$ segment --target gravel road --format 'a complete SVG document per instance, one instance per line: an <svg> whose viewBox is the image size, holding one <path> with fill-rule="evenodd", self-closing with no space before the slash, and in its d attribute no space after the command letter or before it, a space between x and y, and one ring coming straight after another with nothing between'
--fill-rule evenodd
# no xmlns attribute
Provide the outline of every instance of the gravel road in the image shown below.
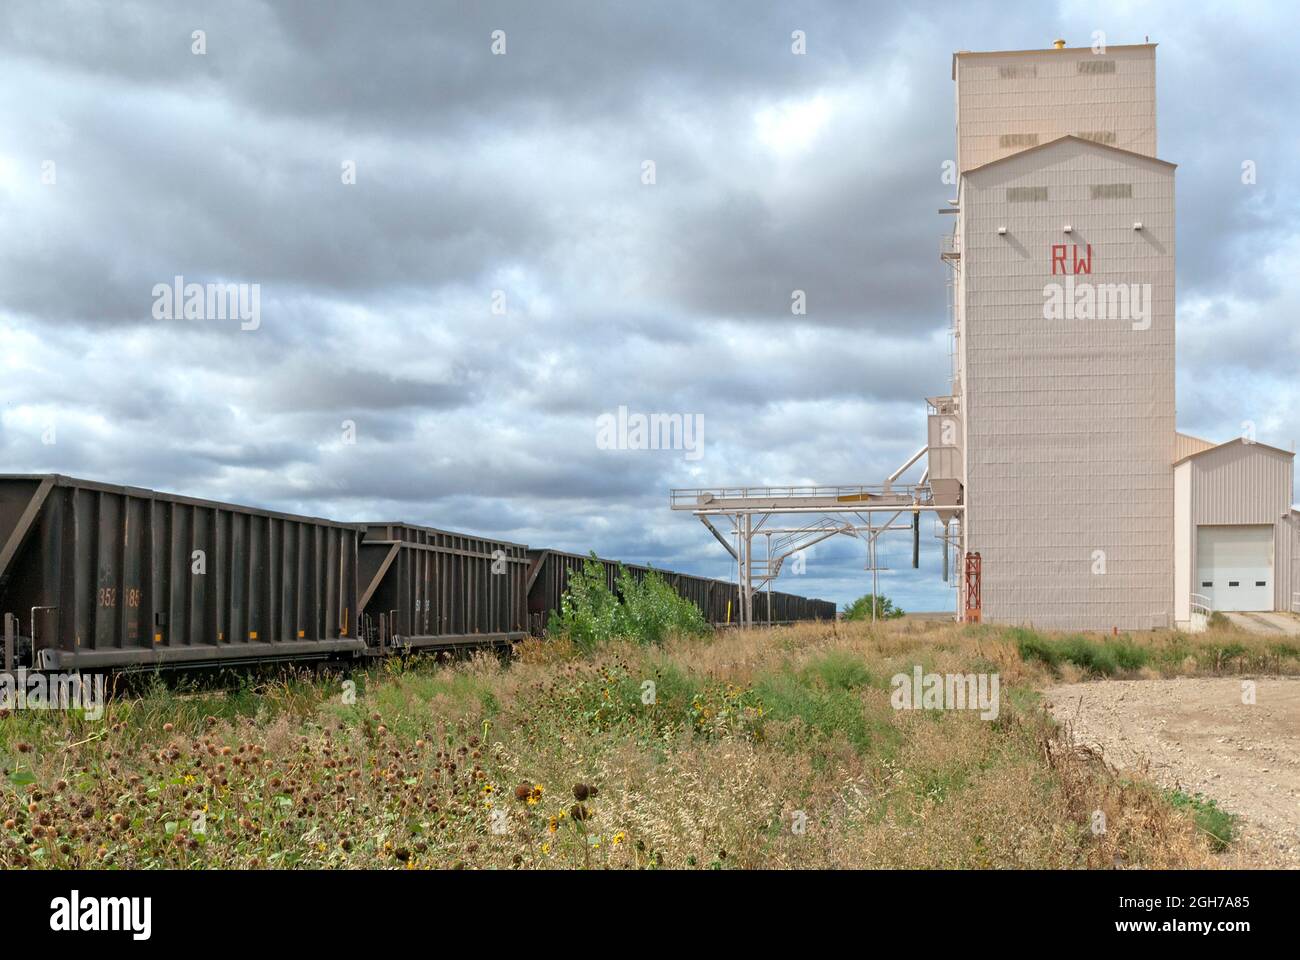
<svg viewBox="0 0 1300 960"><path fill-rule="evenodd" d="M1222 810L1241 816L1241 836L1221 855L1224 867L1300 868L1300 678L1181 678L1131 681L1100 681L1059 685L1044 691L1053 716L1070 726L1077 741L1100 748L1109 763L1121 769L1145 769L1157 783L1214 798ZM1243 703L1243 681L1254 683L1254 704Z"/></svg>

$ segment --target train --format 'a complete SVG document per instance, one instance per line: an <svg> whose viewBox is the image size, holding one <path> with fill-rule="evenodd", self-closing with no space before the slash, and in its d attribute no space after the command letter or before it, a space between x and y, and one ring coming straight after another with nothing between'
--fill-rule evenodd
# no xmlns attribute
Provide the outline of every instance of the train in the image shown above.
<svg viewBox="0 0 1300 960"><path fill-rule="evenodd" d="M47 671L112 670L247 664L346 657L378 657L414 651L509 646L529 636L542 636L574 573L587 558L577 554L401 522L347 522L297 515L52 474L0 474L0 608L4 621L4 668ZM736 584L672 571L656 571L713 625L735 622ZM754 597L754 621L779 623L836 618L834 603L775 592ZM612 589L617 589L618 562L597 558ZM647 576L650 566L625 565L635 579Z"/></svg>

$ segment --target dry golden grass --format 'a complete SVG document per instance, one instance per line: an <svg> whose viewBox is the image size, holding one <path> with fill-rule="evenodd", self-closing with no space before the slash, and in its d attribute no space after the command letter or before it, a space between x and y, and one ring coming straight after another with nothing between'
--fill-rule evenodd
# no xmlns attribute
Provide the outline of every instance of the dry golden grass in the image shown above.
<svg viewBox="0 0 1300 960"><path fill-rule="evenodd" d="M693 868L1200 867L1215 862L1203 835L1148 782L1121 779L1095 756L1072 745L1040 708L1035 688L1051 680L1096 675L1117 657L1126 675L1228 672L1264 663L1294 673L1300 663L1289 649L1241 634L1140 634L1092 660L1114 638L1068 639L984 627L907 621L878 624L821 624L669 641L662 649L618 644L586 658L566 642L525 641L508 665L487 654L454 664L388 664L356 676L357 700L347 703L341 675L298 677L224 693L157 688L113 701L103 724L66 714L25 712L1 717L0 867L526 867ZM915 665L937 673L995 672L1001 678L1001 710L994 721L968 711L897 711L891 707L889 677Z"/></svg>

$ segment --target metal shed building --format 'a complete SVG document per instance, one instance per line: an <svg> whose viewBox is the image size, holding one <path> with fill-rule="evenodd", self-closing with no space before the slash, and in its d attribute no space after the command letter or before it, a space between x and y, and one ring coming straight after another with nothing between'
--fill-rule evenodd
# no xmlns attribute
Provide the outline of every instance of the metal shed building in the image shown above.
<svg viewBox="0 0 1300 960"><path fill-rule="evenodd" d="M1240 438L1222 444L1205 446L1180 458L1175 465L1175 620L1178 625L1190 624L1193 605L1210 610L1235 611L1283 611L1292 609L1296 530L1291 507L1294 453Z"/></svg>

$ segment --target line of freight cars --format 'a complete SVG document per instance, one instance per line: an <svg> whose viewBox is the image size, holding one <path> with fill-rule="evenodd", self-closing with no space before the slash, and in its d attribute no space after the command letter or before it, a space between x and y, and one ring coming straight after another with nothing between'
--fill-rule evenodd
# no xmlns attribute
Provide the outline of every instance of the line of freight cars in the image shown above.
<svg viewBox="0 0 1300 960"><path fill-rule="evenodd" d="M0 475L0 613L4 613L4 666L56 670L230 664L343 656L382 656L396 651L504 645L541 632L584 557L403 523L344 523L52 475ZM716 624L735 621L736 588L727 582L662 571L663 577ZM755 621L781 622L835 618L835 606L828 602L775 593L755 598ZM601 560L612 588L619 564ZM634 577L644 578L649 568L628 566Z"/></svg>

